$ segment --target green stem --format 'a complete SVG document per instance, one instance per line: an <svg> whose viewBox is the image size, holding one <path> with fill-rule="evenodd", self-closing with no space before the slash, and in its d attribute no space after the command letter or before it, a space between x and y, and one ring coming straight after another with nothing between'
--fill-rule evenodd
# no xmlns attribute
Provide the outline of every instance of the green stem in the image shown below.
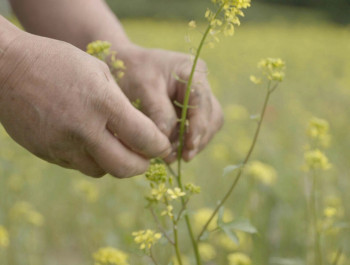
<svg viewBox="0 0 350 265"><path fill-rule="evenodd" d="M314 232L314 264L317 265L323 265L323 261L321 247L321 241L320 237L321 237L318 227L317 220L317 175L314 169L312 179L312 192L311 197L312 217L312 224Z"/></svg>
<svg viewBox="0 0 350 265"><path fill-rule="evenodd" d="M175 218L171 218L172 220L173 230L174 238L174 242L173 247L174 245L175 252L179 265L183 265L182 259L181 257L181 253L179 247L178 231L178 227L174 219ZM169 205L169 203L167 199L165 199L165 203L168 207Z"/></svg>
<svg viewBox="0 0 350 265"><path fill-rule="evenodd" d="M187 118L187 114L189 105L189 101L191 92L191 88L193 80L200 54L210 31L212 27L210 23L204 33L199 45L195 56L191 71L187 84L182 108L180 127L179 138L179 143L177 155L177 161L178 167L177 178L178 184L180 189L183 190L182 179L181 181L182 175L181 169L182 167L182 157L184 145L184 141L185 127ZM187 213L185 213L184 217L191 241L195 255L197 265L201 265L202 264L197 242L194 235L191 223L189 217ZM215 20L222 10L224 5L221 5L214 17ZM186 209L185 201L182 197L181 200L182 206Z"/></svg>
<svg viewBox="0 0 350 265"><path fill-rule="evenodd" d="M150 250L150 257L154 264L154 265L158 265L158 264L153 254L152 247Z"/></svg>
<svg viewBox="0 0 350 265"><path fill-rule="evenodd" d="M242 165L239 170L232 184L229 189L226 193L223 198L214 210L210 217L203 227L197 238L197 243L201 238L203 234L220 209L224 204L230 196L237 185L241 177L244 170L244 166L246 165L250 158L256 144L261 128L262 123L264 118L267 106L270 96L273 91L270 90L270 85L269 83L268 89L263 106L261 113L261 117L258 123L258 126L255 133L252 143L246 156L241 165Z"/></svg>

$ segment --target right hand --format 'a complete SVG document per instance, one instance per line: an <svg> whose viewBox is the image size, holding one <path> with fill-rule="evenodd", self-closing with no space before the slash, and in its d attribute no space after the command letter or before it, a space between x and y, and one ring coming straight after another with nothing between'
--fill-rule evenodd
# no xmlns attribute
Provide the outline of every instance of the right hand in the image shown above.
<svg viewBox="0 0 350 265"><path fill-rule="evenodd" d="M104 63L72 46L66 43L36 36L21 32L3 53L0 57L0 121L13 139L21 145L40 158L67 168L77 169L87 175L98 177L108 173L119 178L124 178L143 173L148 167L148 158L168 156L172 148L166 136L161 133L153 122L132 106L115 82L108 68Z"/></svg>

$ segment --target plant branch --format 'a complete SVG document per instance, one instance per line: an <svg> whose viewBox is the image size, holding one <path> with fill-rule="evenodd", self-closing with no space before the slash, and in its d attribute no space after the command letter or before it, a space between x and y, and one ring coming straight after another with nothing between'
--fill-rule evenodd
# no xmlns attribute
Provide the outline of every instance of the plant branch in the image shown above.
<svg viewBox="0 0 350 265"><path fill-rule="evenodd" d="M172 240L166 232L164 228L161 224L156 214L155 213L153 208L151 207L149 208L152 215L158 227L158 228L161 232L171 245L175 245L174 241Z"/></svg>

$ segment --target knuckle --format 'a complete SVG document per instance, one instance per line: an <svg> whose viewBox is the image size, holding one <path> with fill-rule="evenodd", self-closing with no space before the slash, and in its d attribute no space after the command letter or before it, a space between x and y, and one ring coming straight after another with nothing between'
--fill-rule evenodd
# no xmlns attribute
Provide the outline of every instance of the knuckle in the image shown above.
<svg viewBox="0 0 350 265"><path fill-rule="evenodd" d="M122 166L116 169L112 172L110 172L110 174L119 179L121 179L130 178L141 174L145 172L148 168L148 162L139 162L132 165L130 163L126 163Z"/></svg>

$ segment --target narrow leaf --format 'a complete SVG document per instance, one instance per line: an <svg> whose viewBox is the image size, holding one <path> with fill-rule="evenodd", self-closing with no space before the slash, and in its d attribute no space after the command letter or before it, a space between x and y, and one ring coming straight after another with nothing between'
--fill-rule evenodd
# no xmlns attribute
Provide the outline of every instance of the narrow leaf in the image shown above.
<svg viewBox="0 0 350 265"><path fill-rule="evenodd" d="M223 176L225 176L234 171L242 167L242 164L237 164L239 165L230 165L224 168L223 172Z"/></svg>

